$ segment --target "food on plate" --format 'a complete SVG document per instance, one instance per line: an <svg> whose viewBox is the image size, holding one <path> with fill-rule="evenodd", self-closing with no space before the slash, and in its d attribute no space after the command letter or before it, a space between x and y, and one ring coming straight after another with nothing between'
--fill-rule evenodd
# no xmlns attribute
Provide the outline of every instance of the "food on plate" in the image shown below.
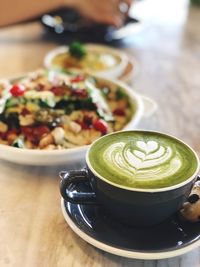
<svg viewBox="0 0 200 267"><path fill-rule="evenodd" d="M185 220L192 222L199 222L200 220L200 177L198 176L197 180L194 185L190 194L187 200L180 211L180 216Z"/></svg>
<svg viewBox="0 0 200 267"><path fill-rule="evenodd" d="M37 149L62 149L88 145L101 136L114 131L121 130L131 119L134 113L134 106L126 92L123 88L113 82L84 73L76 73L66 74L53 71L43 70L39 70L24 77L9 81L5 80L0 82L0 144L12 146L20 148Z"/></svg>
<svg viewBox="0 0 200 267"><path fill-rule="evenodd" d="M119 77L123 72L126 68L128 64L128 60L127 56L123 53L119 51L109 47L97 45L90 45L88 44L84 45L78 42L73 42L69 47L65 46L59 47L51 51L47 56L45 60L45 66L48 68L54 68L67 70L72 68L75 69L81 69L87 71L91 71L95 73L106 75L110 75L113 77Z"/></svg>

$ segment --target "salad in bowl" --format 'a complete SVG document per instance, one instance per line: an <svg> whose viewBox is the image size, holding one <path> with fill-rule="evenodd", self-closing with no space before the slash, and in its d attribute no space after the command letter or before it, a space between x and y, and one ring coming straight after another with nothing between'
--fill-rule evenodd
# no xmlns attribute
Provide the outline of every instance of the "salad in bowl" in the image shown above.
<svg viewBox="0 0 200 267"><path fill-rule="evenodd" d="M29 164L43 165L64 163L68 160L76 160L84 153L88 145L101 136L112 132L130 128L136 125L141 117L143 105L139 96L122 83L109 80L81 72L68 74L43 69L12 80L6 80L0 81L0 158L20 163Z"/></svg>

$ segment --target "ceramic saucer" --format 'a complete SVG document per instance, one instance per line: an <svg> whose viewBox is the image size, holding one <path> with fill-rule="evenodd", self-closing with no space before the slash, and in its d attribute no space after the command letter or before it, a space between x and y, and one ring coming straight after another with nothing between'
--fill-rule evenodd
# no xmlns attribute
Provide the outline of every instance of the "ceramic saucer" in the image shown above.
<svg viewBox="0 0 200 267"><path fill-rule="evenodd" d="M113 254L130 258L141 259L160 259L174 257L186 253L200 245L200 223L196 223L192 224L187 222L182 222L175 216L173 216L166 221L158 225L152 227L140 228L132 227L123 225L113 219L102 210L99 206L93 205L86 205L72 204L61 198L61 205L63 214L65 219L74 232L87 242L100 249Z"/></svg>

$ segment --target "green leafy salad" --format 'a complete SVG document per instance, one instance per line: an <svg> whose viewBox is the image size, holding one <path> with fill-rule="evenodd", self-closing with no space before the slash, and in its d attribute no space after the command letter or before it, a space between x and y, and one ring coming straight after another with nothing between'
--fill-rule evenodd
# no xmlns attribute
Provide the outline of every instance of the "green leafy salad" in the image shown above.
<svg viewBox="0 0 200 267"><path fill-rule="evenodd" d="M29 149L63 149L86 145L90 144L99 137L108 133L122 129L130 120L133 114L133 109L128 96L123 89L116 85L105 80L93 77L87 74L81 73L74 73L68 74L55 72L55 71L40 70L23 77L12 81L6 80L0 81L0 144Z"/></svg>

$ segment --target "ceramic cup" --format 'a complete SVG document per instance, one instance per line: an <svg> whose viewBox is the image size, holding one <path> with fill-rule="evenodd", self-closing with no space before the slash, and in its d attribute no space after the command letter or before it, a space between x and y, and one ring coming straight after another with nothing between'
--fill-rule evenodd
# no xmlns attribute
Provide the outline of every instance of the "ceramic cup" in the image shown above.
<svg viewBox="0 0 200 267"><path fill-rule="evenodd" d="M86 154L86 166L83 170L64 171L60 172L61 181L60 190L62 197L67 201L78 204L96 204L101 205L104 210L115 219L126 224L137 226L148 226L160 223L178 211L186 200L197 177L199 169L199 160L192 148L176 138L159 132L141 131L127 131L113 133L100 138L91 145ZM144 184L138 186L137 179L135 185L123 184L123 179L116 183L115 176L123 177L126 168L120 168L121 161L117 163L114 169L109 166L109 158L102 164L103 160L99 157L99 162L95 169L94 158L98 158L105 144L113 143L109 146L105 150L112 157L120 158L118 154L113 156L111 151L117 142L123 143L124 139L131 137L131 146L134 146L130 160L134 161L133 156L141 157L146 147L147 152L146 154L147 162L137 173L141 174ZM165 178L158 180L157 185L152 183L148 184L145 179L144 172L153 182L153 178L148 172L151 160L153 165L151 172L156 176L159 172L159 168L165 166L162 172L164 172L163 176L166 177L167 173L171 175L170 179L166 185L162 185ZM78 183L88 183L91 189L84 193L78 189ZM109 171L113 172L115 169L117 174L109 177ZM104 166L108 174L103 170L100 175L99 168L105 169L100 165ZM147 141L143 144L140 140L140 136ZM157 148L155 140L161 140L158 147ZM182 177L185 173L187 168L188 177ZM174 155L170 151L170 145L174 151ZM181 161L183 164L185 169L181 169ZM142 147L141 149L137 148L138 143ZM128 181L132 181L131 173ZM127 155L129 155L131 150L127 150ZM165 162L160 165L161 159ZM171 168L169 173L169 165L172 164ZM158 162L158 166L154 166L156 162ZM173 182L177 178L179 182ZM118 148L116 153L120 153ZM159 160L154 158L159 156ZM144 158L140 163L144 163ZM134 142L135 135L137 140ZM155 139L153 142L151 136ZM177 168L177 177L175 171ZM125 150L122 151L124 156ZM162 143L163 139L166 142ZM162 155L158 153L165 153Z"/></svg>

